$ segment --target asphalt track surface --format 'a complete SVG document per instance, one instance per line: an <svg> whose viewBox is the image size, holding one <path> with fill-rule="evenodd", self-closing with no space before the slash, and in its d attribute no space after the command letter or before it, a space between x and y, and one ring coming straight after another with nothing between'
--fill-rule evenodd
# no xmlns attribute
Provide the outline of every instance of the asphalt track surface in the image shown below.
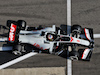
<svg viewBox="0 0 100 75"><path fill-rule="evenodd" d="M60 24L66 24L66 0L19 0L21 1L15 0L7 0L3 1L0 1L0 24L2 25L6 25L6 21L10 19L13 20L17 20L22 19L26 21L29 26L37 26L39 25L50 26L54 24L58 26L60 26ZM83 27L90 27L94 29L94 33L100 33L100 19L99 21L100 15L100 0L72 0L72 24L79 24ZM90 62L82 61L73 61L73 75L98 75L100 71L100 49L100 39L95 39L95 49L94 49L92 57ZM47 54L39 54L35 56L34 56L23 61L18 63L16 66L16 64L12 66L8 67L9 68L13 68L30 67L43 67L66 66L66 59L61 57L56 56ZM10 60L16 58L18 57L11 54L2 52L0 52L0 62L4 60L6 63L8 58ZM3 61L2 63L4 63ZM22 64L24 65L21 65Z"/></svg>
<svg viewBox="0 0 100 75"><path fill-rule="evenodd" d="M49 26L51 26L55 24L56 26L60 26L62 24L66 24L66 0L7 0L3 1L0 1L0 25L2 25L6 26L6 21L9 20L25 20L29 26L34 26L38 27L39 25L43 25L44 27ZM44 53L42 54L38 54L25 60L18 63L7 68L24 68L41 67L63 67L61 66L65 67L66 65L66 59L62 57L48 54ZM0 52L0 65L1 65L7 62L19 57L14 55L9 52ZM3 45L1 44L0 44L1 46Z"/></svg>
<svg viewBox="0 0 100 75"><path fill-rule="evenodd" d="M89 27L94 29L94 33L96 34L100 34L100 0L72 0L72 24L79 24L83 27ZM99 64L100 60L100 39L95 39L95 46L92 57L90 62L82 61L73 61L73 75L99 75L100 71L100 62Z"/></svg>

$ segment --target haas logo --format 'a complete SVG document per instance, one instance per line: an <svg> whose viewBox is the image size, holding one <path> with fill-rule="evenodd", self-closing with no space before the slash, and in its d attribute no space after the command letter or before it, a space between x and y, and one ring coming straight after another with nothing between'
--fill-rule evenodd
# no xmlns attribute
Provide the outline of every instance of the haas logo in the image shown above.
<svg viewBox="0 0 100 75"><path fill-rule="evenodd" d="M15 34L17 26L13 24L11 24L11 26L9 36L9 41L14 41L15 39Z"/></svg>

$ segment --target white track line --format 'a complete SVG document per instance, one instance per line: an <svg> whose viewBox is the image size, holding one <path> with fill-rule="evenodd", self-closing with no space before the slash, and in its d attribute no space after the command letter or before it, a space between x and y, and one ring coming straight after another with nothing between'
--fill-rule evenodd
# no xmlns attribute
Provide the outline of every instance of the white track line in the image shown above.
<svg viewBox="0 0 100 75"><path fill-rule="evenodd" d="M67 25L70 25L71 27L71 0L67 0Z"/></svg>
<svg viewBox="0 0 100 75"><path fill-rule="evenodd" d="M67 0L67 25L71 26L71 0ZM72 75L72 60L68 59L67 60L67 66L66 64L67 68L67 75ZM68 31L67 34L68 34L71 32L69 31L68 30L69 29L71 28L67 27L67 30ZM69 48L68 47L68 49L69 49Z"/></svg>
<svg viewBox="0 0 100 75"><path fill-rule="evenodd" d="M72 75L72 60L68 59L67 62L67 75Z"/></svg>
<svg viewBox="0 0 100 75"><path fill-rule="evenodd" d="M100 38L100 34L94 34L94 38Z"/></svg>
<svg viewBox="0 0 100 75"><path fill-rule="evenodd" d="M38 53L32 52L31 52L27 54L15 59L6 63L2 65L0 65L0 69L3 69L14 64L19 62L32 56L36 55Z"/></svg>

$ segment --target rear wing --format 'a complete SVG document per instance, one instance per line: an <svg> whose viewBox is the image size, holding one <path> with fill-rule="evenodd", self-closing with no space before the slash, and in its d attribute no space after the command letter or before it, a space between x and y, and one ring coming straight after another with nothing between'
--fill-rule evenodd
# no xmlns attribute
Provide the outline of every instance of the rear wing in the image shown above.
<svg viewBox="0 0 100 75"><path fill-rule="evenodd" d="M9 29L9 34L8 38L9 42L15 42L16 38L17 26L15 23L11 23L10 30Z"/></svg>

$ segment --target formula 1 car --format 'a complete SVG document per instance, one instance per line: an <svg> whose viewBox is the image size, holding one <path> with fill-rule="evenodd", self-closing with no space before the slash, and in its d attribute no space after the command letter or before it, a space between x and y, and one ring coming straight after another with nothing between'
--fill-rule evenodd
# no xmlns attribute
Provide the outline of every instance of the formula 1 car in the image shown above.
<svg viewBox="0 0 100 75"><path fill-rule="evenodd" d="M8 20L7 23L7 27L3 26L4 29L8 29L8 33L6 33L0 34L1 38L0 39L1 42L7 42L6 46L0 47L0 51L7 51L11 50L15 55L20 55L26 50L22 47L28 46L29 49L31 45L32 46L37 48L41 51L47 51L51 54L54 54L59 55L62 51L66 50L68 51L67 55L72 59L87 60L87 61L90 60L94 46L94 40L93 33L93 29L89 28L83 28L79 25L74 25L69 27L71 28L68 28L68 25L62 25L59 27L55 27L55 25L51 26L53 27L49 27L43 28L40 24L40 26L36 28L37 27L31 27L27 26L25 21L23 20L14 21L12 20ZM85 49L78 49L75 47L80 47L78 46L83 47L87 48ZM69 52L68 47L70 47L71 48ZM67 32L69 32L70 31L69 35Z"/></svg>

